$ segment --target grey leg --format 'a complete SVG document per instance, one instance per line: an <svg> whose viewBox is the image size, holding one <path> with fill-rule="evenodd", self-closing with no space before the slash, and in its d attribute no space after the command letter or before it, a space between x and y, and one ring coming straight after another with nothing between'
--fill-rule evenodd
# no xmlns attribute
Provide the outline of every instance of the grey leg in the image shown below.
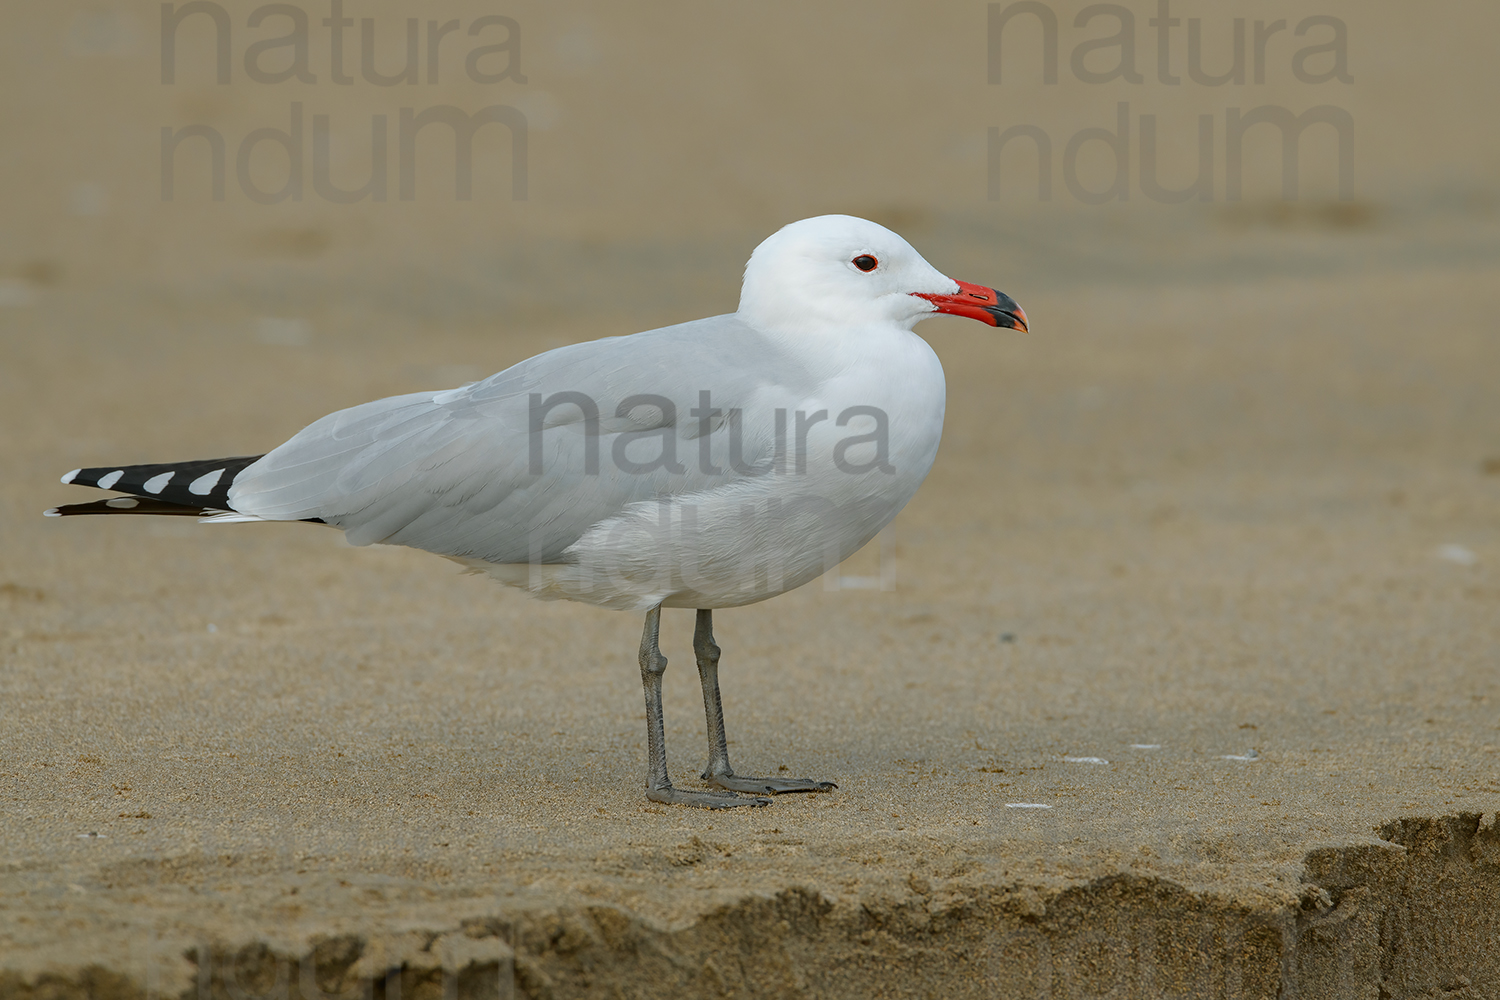
<svg viewBox="0 0 1500 1000"><path fill-rule="evenodd" d="M730 790L763 794L773 794L804 791L815 792L831 791L837 787L834 783L807 779L765 778L736 776L730 767L717 672L720 650L712 638L712 609L698 609L693 643L703 693L709 746L709 761L701 777L711 784Z"/></svg>
<svg viewBox="0 0 1500 1000"><path fill-rule="evenodd" d="M674 788L668 775L666 759L661 691L662 677L668 662L659 649L660 605L647 612L639 656L645 698L648 733L648 771L646 797L654 802L710 808L727 808L770 804L768 800L707 792L680 790Z"/></svg>

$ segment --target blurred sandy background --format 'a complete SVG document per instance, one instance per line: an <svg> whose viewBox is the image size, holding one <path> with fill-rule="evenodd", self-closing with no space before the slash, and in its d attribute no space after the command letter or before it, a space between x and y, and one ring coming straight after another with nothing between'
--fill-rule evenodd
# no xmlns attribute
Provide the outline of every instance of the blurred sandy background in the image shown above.
<svg viewBox="0 0 1500 1000"><path fill-rule="evenodd" d="M275 296L289 309L361 299L373 308L483 313L500 332L540 313L560 323L586 308L653 318L717 304L736 280L709 252L737 261L744 247L788 220L831 211L863 212L888 219L933 252L962 232L985 245L972 262L997 281L1028 281L1039 254L1071 244L1043 268L1057 283L1095 276L1078 258L1140 259L1140 239L1100 247L1078 227L1215 227L1226 219L1316 220L1338 189L1333 129L1315 127L1303 138L1300 211L1281 205L1281 152L1270 127L1246 138L1242 211L1225 211L1225 109L1339 107L1353 117L1355 200L1369 210L1336 212L1324 220L1377 223L1376 235L1430 216L1482 217L1491 209L1500 161L1500 137L1490 125L1495 89L1487 45L1500 14L1484 3L1448 5L1441 16L1404 4L1175 4L1169 51L1177 86L1158 83L1155 4L1134 6L1135 66L1143 82L1081 83L1073 73L1074 49L1118 29L1110 15L1073 28L1074 7L1053 5L1060 24L1058 83L1042 85L1038 19L1020 15L1005 28L999 85L989 85L986 4L766 4L538 5L347 3L343 47L347 86L332 82L329 2L304 3L310 82L256 83L246 72L247 49L294 28L283 14L246 26L256 3L219 3L232 28L227 85L219 85L213 18L189 14L175 30L174 83L164 85L158 4L64 2L11 7L6 13L3 269L14 279L74 290L114 284L165 289L196 301ZM473 201L454 200L451 143L435 125L419 141L415 198L401 201L397 143L399 109L452 105L470 113L495 103L519 108L528 119L528 198L513 202L506 130L492 125L476 139ZM1130 201L1085 210L1061 179L1065 142L1083 128L1114 128L1118 101L1129 101L1132 129ZM247 197L235 170L240 144L254 129L288 129L293 102L303 105L303 198L264 206ZM1167 207L1142 195L1139 177L1140 114L1158 116L1160 182L1184 188L1195 172L1197 115L1215 116L1214 202ZM351 191L369 178L371 115L388 118L388 201L335 205L313 190L313 116L329 118L332 181ZM1003 199L987 201L987 129L1039 126L1054 144L1053 201L1037 201L1034 158L1020 141L1003 158ZM186 140L177 153L174 200L163 202L160 128L213 127L226 143L225 200L212 201L205 140ZM1198 18L1203 73L1227 73L1236 18L1245 20L1245 85L1203 86L1188 75L1188 33ZM419 19L417 82L382 86L362 79L361 20L372 21L375 71L394 77L405 64L406 17ZM1293 32L1309 16L1342 21L1349 81L1300 82L1335 70L1331 52L1296 61L1297 51L1336 39L1328 24ZM249 162L254 185L275 192L286 177L285 154L264 143ZM1103 144L1091 143L1079 157L1080 180L1092 191L1107 189L1112 171ZM1264 84L1256 83L1256 23L1288 22L1264 41ZM483 56L471 68L505 80L473 83L467 58L477 47L509 43L510 50ZM290 66L287 47L255 56L262 76ZM1111 47L1088 55L1082 68L1102 73L1120 58ZM635 293L594 290L632 268ZM470 35L475 19L500 13L520 28L491 24ZM460 26L440 37L430 60L431 22Z"/></svg>
<svg viewBox="0 0 1500 1000"><path fill-rule="evenodd" d="M1116 32L1111 16L1075 28L1078 4L1050 4L1059 21L1058 84L1044 86L1034 17L1006 27L1002 83L990 85L985 3L344 4L346 86L331 82L329 2L306 2L311 82L250 80L246 49L291 30L286 15L247 27L254 3L229 0L230 83L217 84L211 16L193 14L178 30L175 83L163 84L159 4L57 1L0 12L0 798L11 968L73 968L95 952L137 972L143 950L119 943L148 924L171 964L194 933L299 948L310 934L413 917L414 898L606 899L669 922L732 893L795 884L922 896L1026 878L1051 889L1127 869L1258 905L1288 905L1312 845L1369 843L1382 822L1500 808L1500 578L1500 136L1493 52L1500 8L1488 3L1172 3L1172 86L1157 81L1156 4L1132 2L1138 82L1080 83L1071 59L1080 42ZM351 548L312 526L209 526L147 519L43 520L41 509L93 495L55 482L70 467L261 452L325 412L382 395L468 382L551 346L733 310L744 257L777 226L826 211L859 213L896 228L944 272L1012 293L1035 323L1027 338L946 318L922 325L949 372L949 420L936 470L879 552L860 553L847 575L896 574L894 591L808 589L719 619L735 763L837 779L841 792L727 819L645 804L634 616L526 601L416 552ZM421 133L413 199L400 198L400 109L516 107L527 119L527 198L514 200L510 137L492 124L475 137L472 200L455 199L452 141L440 125ZM1225 200L1225 109L1339 107L1352 119L1353 198L1339 199L1338 142L1327 124L1302 135L1299 198L1284 199L1280 143L1267 125L1246 134L1242 201ZM1085 206L1062 179L1066 143L1083 128L1115 128L1118 102L1130 102L1129 200ZM254 129L286 129L301 104L303 198L265 205L247 197L236 162ZM702 739L684 615L666 616L667 707L673 776L690 786ZM1157 116L1161 183L1180 189L1194 178L1198 115L1213 115L1213 200L1163 205L1140 188L1140 115ZM370 178L371 115L387 118L387 200L335 205L314 190L314 116L328 116L332 181L351 191ZM162 199L161 130L208 125L225 139L225 197L214 201L204 139L181 143L171 201ZM1344 23L1349 80L1299 81L1293 55L1334 35L1315 15ZM361 78L361 19L371 19L378 72L400 70L406 17L419 18L417 82L380 87ZM1246 83L1206 86L1188 75L1189 19L1200 19L1203 72L1227 72L1235 18L1246 19ZM988 132L1036 125L1053 143L1052 200L1037 199L1035 154L1020 140L990 162ZM515 20L512 50L475 63L502 82L471 81L465 57L508 31L469 25L497 13ZM246 162L251 184L273 192L287 179L286 156L265 143ZM1098 141L1077 156L1085 189L1108 189L1114 165ZM1255 83L1255 23L1288 22L1266 42L1265 83ZM281 893L322 877L318 907L288 910ZM429 23L455 20L429 83ZM193 901L172 893L195 877L217 888ZM1119 49L1089 54L1084 69L1108 70ZM1300 64L1304 77L1334 68L1326 52ZM285 48L258 57L263 73L287 66ZM1007 801L1054 804L1021 817Z"/></svg>

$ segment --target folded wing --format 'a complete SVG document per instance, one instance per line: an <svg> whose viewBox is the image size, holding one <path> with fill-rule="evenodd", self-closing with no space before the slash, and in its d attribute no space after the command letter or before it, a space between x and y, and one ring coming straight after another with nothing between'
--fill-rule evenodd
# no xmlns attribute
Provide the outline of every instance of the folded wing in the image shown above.
<svg viewBox="0 0 1500 1000"><path fill-rule="evenodd" d="M730 315L625 337L580 344L539 355L483 381L451 391L418 393L378 400L325 416L253 464L236 478L227 498L234 510L272 520L319 519L343 528L352 544L383 542L492 562L564 561L564 551L591 527L634 503L728 486L747 475L727 466L700 464L694 439L702 424L690 412L704 391L711 391L714 409L744 413L739 431L745 467L761 463L775 447L771 413L811 387L794 385L796 369L777 348ZM612 460L618 436L632 432L673 436L677 466L640 472ZM532 430L535 400L561 394L579 394L597 405L597 438L583 408L570 402L549 408L540 434ZM620 402L639 393L666 397L673 406L638 405L620 413ZM689 384L687 372L715 372L712 385ZM534 459L535 436L540 442L540 471ZM644 441L639 450L650 454L654 444Z"/></svg>

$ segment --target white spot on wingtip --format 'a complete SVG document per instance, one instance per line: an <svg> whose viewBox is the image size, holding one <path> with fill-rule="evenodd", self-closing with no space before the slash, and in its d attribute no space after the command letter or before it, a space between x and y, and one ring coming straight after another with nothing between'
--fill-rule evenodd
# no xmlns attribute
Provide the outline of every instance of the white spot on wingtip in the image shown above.
<svg viewBox="0 0 1500 1000"><path fill-rule="evenodd" d="M43 516L48 517L61 517L62 515L59 509L54 507L48 509L43 512Z"/></svg>
<svg viewBox="0 0 1500 1000"><path fill-rule="evenodd" d="M66 484L71 484L76 476L82 471L80 467L71 471L61 477L61 483Z"/></svg>
<svg viewBox="0 0 1500 1000"><path fill-rule="evenodd" d="M1052 809L1053 805L1036 803L1013 802L1005 804L1006 808L1025 809Z"/></svg>
<svg viewBox="0 0 1500 1000"><path fill-rule="evenodd" d="M118 509L130 509L138 506L139 502L136 498L130 497L120 497L105 501L106 506Z"/></svg>
<svg viewBox="0 0 1500 1000"><path fill-rule="evenodd" d="M123 477L124 469L117 469L107 474L99 479L96 484L99 488L110 489Z"/></svg>
<svg viewBox="0 0 1500 1000"><path fill-rule="evenodd" d="M205 474L192 481L188 487L189 492L200 496L209 494L217 484L226 469L221 468Z"/></svg>
<svg viewBox="0 0 1500 1000"><path fill-rule="evenodd" d="M149 479L144 483L143 487L147 493L157 494L161 493L176 473L175 470L160 474Z"/></svg>

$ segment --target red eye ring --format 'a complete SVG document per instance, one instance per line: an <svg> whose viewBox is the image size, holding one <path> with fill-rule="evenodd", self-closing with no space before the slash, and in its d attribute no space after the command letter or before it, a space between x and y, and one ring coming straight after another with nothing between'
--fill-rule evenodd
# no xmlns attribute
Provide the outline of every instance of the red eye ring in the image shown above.
<svg viewBox="0 0 1500 1000"><path fill-rule="evenodd" d="M869 272L874 270L879 264L878 259L869 254L862 254L852 259L851 263L857 268L863 272Z"/></svg>

